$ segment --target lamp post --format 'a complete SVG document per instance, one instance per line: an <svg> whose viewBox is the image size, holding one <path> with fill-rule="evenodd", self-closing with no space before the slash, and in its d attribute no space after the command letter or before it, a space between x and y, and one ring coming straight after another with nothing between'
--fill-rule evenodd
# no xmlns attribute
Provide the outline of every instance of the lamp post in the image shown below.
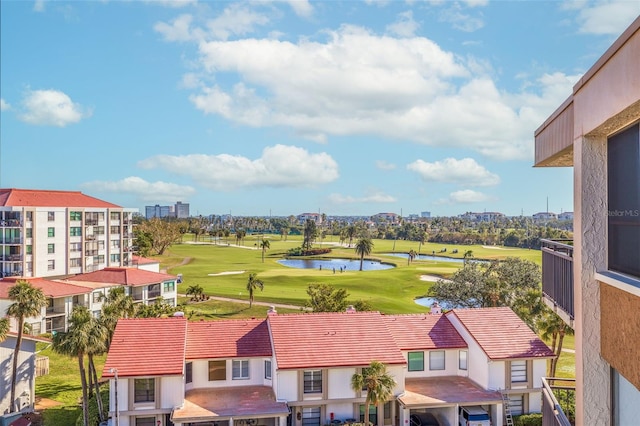
<svg viewBox="0 0 640 426"><path fill-rule="evenodd" d="M117 368L110 368L110 373L114 374L115 382L115 390L114 388L115 396L114 394L115 400L115 415L116 413L115 422L116 426L119 426L119 418L118 397L118 372Z"/></svg>

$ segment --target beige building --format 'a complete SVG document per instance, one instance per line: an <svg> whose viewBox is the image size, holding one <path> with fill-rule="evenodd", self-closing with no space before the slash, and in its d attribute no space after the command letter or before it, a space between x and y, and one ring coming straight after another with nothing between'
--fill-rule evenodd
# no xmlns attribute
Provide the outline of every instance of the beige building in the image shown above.
<svg viewBox="0 0 640 426"><path fill-rule="evenodd" d="M543 288L548 304L557 310L566 321L574 326L576 334L576 425L635 425L640 417L640 17L639 16L581 79L574 87L572 94L545 122L535 133L535 165L539 167L574 167L574 245L547 244L543 251Z"/></svg>

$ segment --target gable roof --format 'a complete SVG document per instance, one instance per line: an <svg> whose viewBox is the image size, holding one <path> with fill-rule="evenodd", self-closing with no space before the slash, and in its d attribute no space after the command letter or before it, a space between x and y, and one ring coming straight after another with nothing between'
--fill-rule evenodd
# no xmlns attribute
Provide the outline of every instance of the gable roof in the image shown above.
<svg viewBox="0 0 640 426"><path fill-rule="evenodd" d="M17 281L27 281L37 288L41 289L45 296L54 298L86 294L92 292L88 288L68 283L40 278L22 277L5 277L0 282L0 299L9 299L8 290L15 285Z"/></svg>
<svg viewBox="0 0 640 426"><path fill-rule="evenodd" d="M202 321L188 322L185 359L227 358L250 357L268 357L272 356L271 343L266 319L253 319L247 320Z"/></svg>
<svg viewBox="0 0 640 426"><path fill-rule="evenodd" d="M20 189L11 188L7 189L0 189L0 206L31 207L82 207L105 208L120 208L120 206L83 194L78 191L38 190Z"/></svg>
<svg viewBox="0 0 640 426"><path fill-rule="evenodd" d="M491 360L526 358L545 357L554 357L555 355L545 343L508 307L490 308L453 309L444 315L455 316Z"/></svg>
<svg viewBox="0 0 640 426"><path fill-rule="evenodd" d="M466 343L445 315L418 314L411 314L409 315L392 315L382 316L385 322L397 344L401 350L423 349L427 350L434 349L457 348L463 348L468 347Z"/></svg>
<svg viewBox="0 0 640 426"><path fill-rule="evenodd" d="M318 368L348 366L365 366L374 360L387 364L406 364L403 354L395 342L379 312L356 312L350 313L277 314L268 316L267 320L270 328L278 369Z"/></svg>
<svg viewBox="0 0 640 426"><path fill-rule="evenodd" d="M101 377L109 378L115 376L110 371L111 367L117 369L118 377L177 375L183 374L186 341L187 321L184 317L172 317L168 318L138 318L120 319L117 324Z"/></svg>
<svg viewBox="0 0 640 426"><path fill-rule="evenodd" d="M71 278L74 281L96 282L132 286L139 286L159 283L170 280L177 280L176 276L135 268L113 267L109 267L96 271L77 275Z"/></svg>

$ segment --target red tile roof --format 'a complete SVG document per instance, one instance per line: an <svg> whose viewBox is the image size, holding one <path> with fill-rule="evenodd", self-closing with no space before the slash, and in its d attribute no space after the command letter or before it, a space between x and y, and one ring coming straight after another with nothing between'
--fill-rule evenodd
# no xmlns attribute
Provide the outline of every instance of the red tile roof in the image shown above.
<svg viewBox="0 0 640 426"><path fill-rule="evenodd" d="M0 280L0 299L8 299L9 297L8 293L10 288L14 286L16 282L22 280L30 282L33 286L42 290L45 296L55 298L91 293L91 289L84 287L67 283L39 278L7 277Z"/></svg>
<svg viewBox="0 0 640 426"><path fill-rule="evenodd" d="M186 359L227 358L250 357L270 357L272 353L269 332L266 320L251 319L247 320L201 321L189 322L187 330Z"/></svg>
<svg viewBox="0 0 640 426"><path fill-rule="evenodd" d="M77 275L71 278L74 281L98 282L132 286L139 286L159 283L170 280L177 280L176 276L155 272L134 268L112 267L88 273Z"/></svg>
<svg viewBox="0 0 640 426"><path fill-rule="evenodd" d="M447 318L443 315L417 314L411 315L394 315L382 316L397 344L403 350L424 349L465 348L467 344Z"/></svg>
<svg viewBox="0 0 640 426"><path fill-rule="evenodd" d="M406 364L403 354L395 342L380 313L376 312L356 312L351 313L278 314L269 316L267 320L271 331L278 369L317 368L347 366L364 366L375 360L388 364Z"/></svg>
<svg viewBox="0 0 640 426"><path fill-rule="evenodd" d="M8 188L9 189L0 189L0 206L33 207L69 207L120 208L120 206L83 194L78 191L35 190Z"/></svg>
<svg viewBox="0 0 640 426"><path fill-rule="evenodd" d="M553 357L554 353L509 307L498 307L496 308L454 309L450 311L445 315L457 317L462 324L491 360L542 357Z"/></svg>
<svg viewBox="0 0 640 426"><path fill-rule="evenodd" d="M120 377L175 375L183 374L186 341L187 321L184 317L172 317L168 318L140 318L122 319L118 321L101 377L108 378L115 377L110 371L111 367L116 369Z"/></svg>

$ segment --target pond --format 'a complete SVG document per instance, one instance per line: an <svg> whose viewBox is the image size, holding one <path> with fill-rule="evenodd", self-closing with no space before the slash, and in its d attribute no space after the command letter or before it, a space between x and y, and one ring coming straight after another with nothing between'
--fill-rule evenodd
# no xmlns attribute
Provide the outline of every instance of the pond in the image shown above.
<svg viewBox="0 0 640 426"><path fill-rule="evenodd" d="M435 299L431 297L424 297L420 298L414 299L414 303L430 308L436 300L437 299ZM443 302L438 302L440 305L442 309L448 310L456 308L457 306Z"/></svg>
<svg viewBox="0 0 640 426"><path fill-rule="evenodd" d="M338 273L341 271L359 271L360 267L360 260L346 259L341 259L283 259L278 261L281 265L294 268L303 269L319 269ZM394 265L365 259L363 263L363 271L382 270L391 269L395 267Z"/></svg>

